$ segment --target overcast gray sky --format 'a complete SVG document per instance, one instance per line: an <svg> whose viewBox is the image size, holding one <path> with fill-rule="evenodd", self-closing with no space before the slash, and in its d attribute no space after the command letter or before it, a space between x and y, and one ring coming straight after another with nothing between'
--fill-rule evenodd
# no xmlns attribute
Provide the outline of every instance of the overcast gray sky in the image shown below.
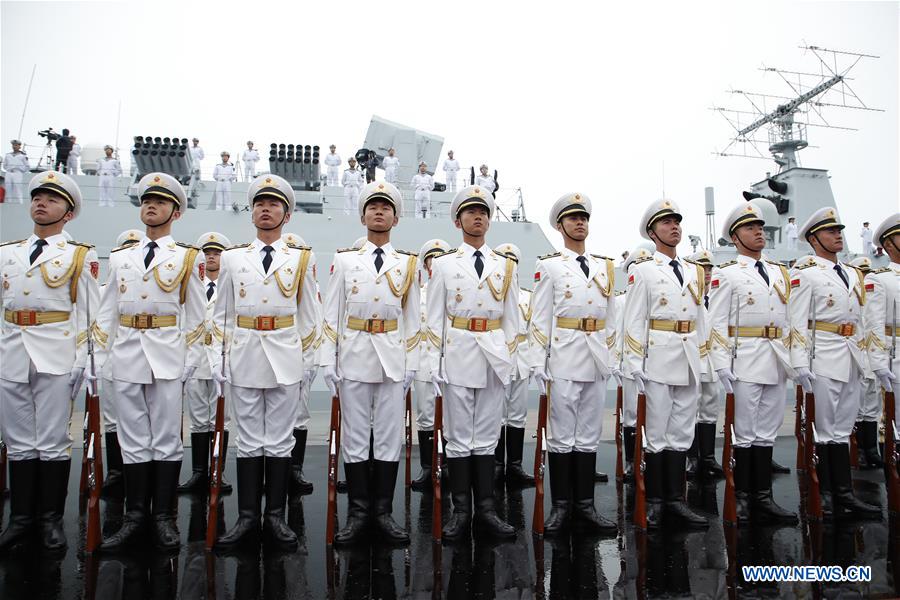
<svg viewBox="0 0 900 600"><path fill-rule="evenodd" d="M612 256L638 243L637 222L647 203L662 196L665 163L665 193L686 211L685 232L704 235L703 189L714 186L720 218L750 184L777 168L770 161L713 156L731 136L728 124L708 107L741 105L727 90L733 88L790 95L778 76L758 71L762 64L800 71L818 70L818 61L798 48L802 43L879 55L881 60L861 62L854 71L854 88L868 105L886 109L884 113L830 110L831 121L860 131L810 130L811 147L800 154L805 166L830 169L837 204L850 230L850 249L859 250L858 225L866 219L876 223L898 208L898 2L726 2L530 3L444 2L254 2L2 2L2 140L17 136L32 66L38 66L21 136L28 143L38 143L37 129L70 127L83 143L115 143L117 105L122 102L120 145L125 150L134 134L200 136L210 168L220 149L238 151L246 140L337 144L345 157L362 142L372 114L443 136L464 165L486 162L500 171L503 199L521 185L530 219L544 223L551 203L566 191L580 190L592 198L595 208L590 244L593 250Z"/></svg>

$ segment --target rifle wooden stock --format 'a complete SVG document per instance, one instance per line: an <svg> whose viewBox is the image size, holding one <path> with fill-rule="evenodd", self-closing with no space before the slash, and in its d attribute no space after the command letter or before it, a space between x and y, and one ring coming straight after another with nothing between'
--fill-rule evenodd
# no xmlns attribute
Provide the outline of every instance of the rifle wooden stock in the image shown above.
<svg viewBox="0 0 900 600"><path fill-rule="evenodd" d="M887 468L887 487L889 512L900 517L900 459L896 442L895 420L896 408L894 392L884 392L885 429L884 452L884 458Z"/></svg>
<svg viewBox="0 0 900 600"><path fill-rule="evenodd" d="M442 412L443 401L442 394L437 394L435 400L434 429L432 453L432 488L433 492L432 521L432 537L439 547L442 538L442 496L441 483L443 467L443 435Z"/></svg>
<svg viewBox="0 0 900 600"><path fill-rule="evenodd" d="M805 417L806 423L805 442L807 490L807 520L821 521L823 517L819 484L816 466L818 462L817 451L815 443L815 397L813 393L805 393Z"/></svg>
<svg viewBox="0 0 900 600"><path fill-rule="evenodd" d="M642 531L646 531L647 527L645 474L644 439L646 419L646 397L643 392L638 394L635 439L634 462L635 502L633 517L634 526Z"/></svg>
<svg viewBox="0 0 900 600"><path fill-rule="evenodd" d="M331 546L334 540L337 518L337 504L338 454L340 446L340 432L341 426L340 401L339 394L335 394L332 398L329 432L328 482L327 491L326 546ZM330 548L327 554L331 554Z"/></svg>
<svg viewBox="0 0 900 600"><path fill-rule="evenodd" d="M206 577L206 582L207 600L216 600L217 595L216 590L215 556L215 553L209 552L208 551L205 555Z"/></svg>
<svg viewBox="0 0 900 600"><path fill-rule="evenodd" d="M796 385L795 418L795 435L797 446L796 459L796 463L795 467L798 473L804 473L806 469L805 440L805 426L803 412L804 393L800 384Z"/></svg>
<svg viewBox="0 0 900 600"><path fill-rule="evenodd" d="M216 542L218 531L218 515L219 511L223 465L223 459L225 452L224 445L224 418L225 402L224 395L219 395L216 402L216 415L214 433L210 449L209 472L209 482L208 515L205 544L206 550L212 550Z"/></svg>
<svg viewBox="0 0 900 600"><path fill-rule="evenodd" d="M86 404L88 408L87 427L88 434L86 460L87 458L87 491L88 495L87 510L88 515L87 522L85 551L90 554L98 548L102 540L102 535L100 519L100 498L103 482L103 468L100 423L99 396L90 394L89 389L86 393Z"/></svg>
<svg viewBox="0 0 900 600"><path fill-rule="evenodd" d="M540 395L536 439L534 466L535 490L532 529L534 535L543 536L544 532L544 475L545 467L544 460L546 439L545 434L547 425L549 396L549 382L543 394Z"/></svg>
<svg viewBox="0 0 900 600"><path fill-rule="evenodd" d="M724 442L722 458L722 465L725 476L725 489L723 513L723 519L726 525L737 525L736 502L736 494L734 476L733 439L732 435L735 415L735 402L734 393L726 393L725 427L724 432Z"/></svg>
<svg viewBox="0 0 900 600"><path fill-rule="evenodd" d="M441 600L443 596L442 558L442 544L436 540L432 540L432 567L433 575L432 600Z"/></svg>
<svg viewBox="0 0 900 600"><path fill-rule="evenodd" d="M544 553L544 539L532 536L535 564L535 571L536 579L535 584L536 598L543 600L546 598L545 591L545 576Z"/></svg>
<svg viewBox="0 0 900 600"><path fill-rule="evenodd" d="M411 465L412 443L412 428L411 421L412 417L411 404L411 390L407 390L405 398L405 442L406 446L405 451L405 486L408 488L411 484Z"/></svg>
<svg viewBox="0 0 900 600"><path fill-rule="evenodd" d="M616 424L615 432L616 454L616 480L620 482L624 480L623 444L622 431L623 390L623 386L618 385L616 395Z"/></svg>

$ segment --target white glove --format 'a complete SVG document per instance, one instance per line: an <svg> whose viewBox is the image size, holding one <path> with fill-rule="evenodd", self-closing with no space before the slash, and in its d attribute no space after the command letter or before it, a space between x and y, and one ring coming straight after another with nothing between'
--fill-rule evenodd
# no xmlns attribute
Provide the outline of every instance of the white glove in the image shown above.
<svg viewBox="0 0 900 600"><path fill-rule="evenodd" d="M217 397L224 395L224 386L228 379L227 377L223 375L220 369L212 369L212 376L216 383L216 393Z"/></svg>
<svg viewBox="0 0 900 600"><path fill-rule="evenodd" d="M892 372L886 369L878 369L874 371L874 373L878 379L881 385L886 392L893 392L892 383L898 379Z"/></svg>
<svg viewBox="0 0 900 600"><path fill-rule="evenodd" d="M408 391L413 382L415 375L415 371L407 370L405 373L403 384L403 388L404 394Z"/></svg>
<svg viewBox="0 0 900 600"><path fill-rule="evenodd" d="M327 365L324 370L323 377L327 385L333 396L337 394L337 387L342 378L338 374L334 365Z"/></svg>
<svg viewBox="0 0 900 600"><path fill-rule="evenodd" d="M538 366L533 370L532 376L535 382L542 390L546 388L547 384L553 381L552 377L548 371L545 366Z"/></svg>
<svg viewBox="0 0 900 600"><path fill-rule="evenodd" d="M620 369L616 367L611 367L611 374L616 380L619 387L623 387L622 377L623 379L623 374Z"/></svg>
<svg viewBox="0 0 900 600"><path fill-rule="evenodd" d="M436 395L443 396L442 386L449 384L449 381L444 377L438 373L433 373L431 378L434 388Z"/></svg>
<svg viewBox="0 0 900 600"><path fill-rule="evenodd" d="M69 383L71 387L71 399L74 400L81 388L84 378L84 368L80 367L75 367L71 372Z"/></svg>
<svg viewBox="0 0 900 600"><path fill-rule="evenodd" d="M97 376L87 371L85 371L84 376L85 383L87 387L88 393L91 395L96 395L97 391Z"/></svg>
<svg viewBox="0 0 900 600"><path fill-rule="evenodd" d="M727 394L731 394L734 393L733 383L736 379L736 377L730 368L726 368L718 369L716 372L721 383Z"/></svg>
<svg viewBox="0 0 900 600"><path fill-rule="evenodd" d="M197 368L196 366L189 366L185 365L181 380L183 383L192 378Z"/></svg>
<svg viewBox="0 0 900 600"><path fill-rule="evenodd" d="M635 383L637 389L639 393L645 393L645 384L648 380L646 374L641 370L637 370L632 373L632 377Z"/></svg>
<svg viewBox="0 0 900 600"><path fill-rule="evenodd" d="M312 383L316 376L318 371L318 367L312 367L304 372L304 376L301 384L303 388L304 387L308 387Z"/></svg>
<svg viewBox="0 0 900 600"><path fill-rule="evenodd" d="M812 393L813 389L812 385L816 378L815 374L805 367L800 367L796 369L796 375L795 379L806 393Z"/></svg>

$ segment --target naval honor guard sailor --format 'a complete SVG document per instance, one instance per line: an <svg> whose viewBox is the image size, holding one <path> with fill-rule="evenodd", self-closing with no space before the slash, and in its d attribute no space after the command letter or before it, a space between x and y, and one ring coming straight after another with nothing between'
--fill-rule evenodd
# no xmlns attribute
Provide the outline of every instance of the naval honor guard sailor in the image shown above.
<svg viewBox="0 0 900 600"><path fill-rule="evenodd" d="M26 240L4 243L0 248L1 291L3 315L0 325L0 423L2 438L7 445L11 512L8 525L0 537L0 551L8 550L27 537L39 523L41 544L47 550L61 551L67 547L63 520L70 469L72 440L69 431L72 403L81 386L87 362L88 304L93 318L100 302L96 277L99 264L95 251L90 245L67 241L63 229L66 223L78 216L82 202L81 193L73 178L49 170L33 177L29 183L31 219L34 223L33 234Z"/></svg>

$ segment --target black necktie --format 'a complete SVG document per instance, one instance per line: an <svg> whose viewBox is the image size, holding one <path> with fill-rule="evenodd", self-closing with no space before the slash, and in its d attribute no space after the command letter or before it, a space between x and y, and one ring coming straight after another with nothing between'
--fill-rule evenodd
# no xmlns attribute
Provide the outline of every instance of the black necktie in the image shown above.
<svg viewBox="0 0 900 600"><path fill-rule="evenodd" d="M41 238L40 238L35 242L36 246L30 257L30 263L33 264L43 251L44 246L48 245L47 241Z"/></svg>
<svg viewBox="0 0 900 600"><path fill-rule="evenodd" d="M375 267L376 269L376 273L380 273L382 267L384 262L382 256L384 252L382 248L376 248L374 252L376 256L374 262Z"/></svg>
<svg viewBox="0 0 900 600"><path fill-rule="evenodd" d="M673 269L676 276L681 286L683 286L684 282L683 277L681 273L679 264L677 260L673 259L669 264Z"/></svg>
<svg viewBox="0 0 900 600"><path fill-rule="evenodd" d="M474 252L475 262L474 264L476 272L479 278L481 277L483 271L484 265L482 258L482 253L477 250Z"/></svg>
<svg viewBox="0 0 900 600"><path fill-rule="evenodd" d="M589 270L586 257L582 256L577 256L577 260L580 264L582 270L586 277L589 277Z"/></svg>
<svg viewBox="0 0 900 600"><path fill-rule="evenodd" d="M846 275L843 270L840 266L839 264L835 264L834 269L838 274L843 282L844 282L846 287L849 289L849 282Z"/></svg>
<svg viewBox="0 0 900 600"><path fill-rule="evenodd" d="M755 266L760 275L766 283L768 286L770 281L765 268L761 261L756 261Z"/></svg>
<svg viewBox="0 0 900 600"><path fill-rule="evenodd" d="M149 266L153 260L155 254L155 250L158 246L156 242L151 241L147 244L148 252L144 260L145 268L149 268Z"/></svg>
<svg viewBox="0 0 900 600"><path fill-rule="evenodd" d="M267 274L272 262L272 254L275 249L271 246L268 245L263 247L263 251L266 253L262 261L263 267Z"/></svg>
<svg viewBox="0 0 900 600"><path fill-rule="evenodd" d="M211 300L215 290L215 283L214 281L210 281L208 285L208 287L206 295L208 301Z"/></svg>
<svg viewBox="0 0 900 600"><path fill-rule="evenodd" d="M709 302L708 295L704 295L704 304L706 309L709 309Z"/></svg>

